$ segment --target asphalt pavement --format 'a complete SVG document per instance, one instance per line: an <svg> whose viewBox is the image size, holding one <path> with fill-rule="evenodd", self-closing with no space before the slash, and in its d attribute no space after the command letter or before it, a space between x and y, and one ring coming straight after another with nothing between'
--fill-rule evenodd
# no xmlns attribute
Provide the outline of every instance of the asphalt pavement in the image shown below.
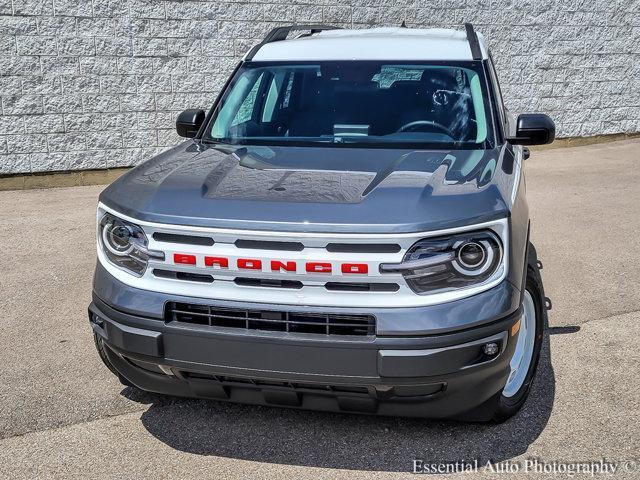
<svg viewBox="0 0 640 480"><path fill-rule="evenodd" d="M0 478L311 478L396 478L410 475L416 459L429 463L477 462L481 467L490 460L496 468L542 469L566 469L576 462L612 462L616 467L615 478L640 478L640 170L639 140L534 152L525 163L533 239L544 267L542 272L546 293L553 303L540 366L529 400L518 416L498 426L310 412L164 397L123 387L100 362L93 346L87 315L95 256L95 208L100 186L0 192ZM474 478L503 476L486 467Z"/></svg>

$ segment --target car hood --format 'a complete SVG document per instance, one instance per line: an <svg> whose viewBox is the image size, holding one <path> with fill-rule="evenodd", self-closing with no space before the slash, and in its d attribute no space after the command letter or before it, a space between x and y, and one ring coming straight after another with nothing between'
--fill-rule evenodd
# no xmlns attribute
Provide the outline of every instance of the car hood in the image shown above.
<svg viewBox="0 0 640 480"><path fill-rule="evenodd" d="M410 150L343 147L245 146L209 145L194 141L187 141L131 170L107 188L99 197L102 203L132 218L161 223L225 228L315 232L376 233L428 231L479 223L508 215L512 177L504 165L505 149L475 150Z"/></svg>

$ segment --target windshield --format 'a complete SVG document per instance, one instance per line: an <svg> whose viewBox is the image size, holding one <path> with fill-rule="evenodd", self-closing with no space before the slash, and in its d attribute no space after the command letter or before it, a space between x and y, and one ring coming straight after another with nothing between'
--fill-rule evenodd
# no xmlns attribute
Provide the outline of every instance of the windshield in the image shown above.
<svg viewBox="0 0 640 480"><path fill-rule="evenodd" d="M203 138L210 141L234 144L360 145L393 147L426 146L463 149L490 148L492 140L491 118L484 74L481 62L435 63L399 63L359 61L309 63L249 62L240 68L218 103Z"/></svg>

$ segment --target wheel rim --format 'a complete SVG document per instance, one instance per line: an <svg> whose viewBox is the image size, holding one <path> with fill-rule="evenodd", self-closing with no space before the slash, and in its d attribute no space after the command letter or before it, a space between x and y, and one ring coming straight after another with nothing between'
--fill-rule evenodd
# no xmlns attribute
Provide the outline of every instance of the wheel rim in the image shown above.
<svg viewBox="0 0 640 480"><path fill-rule="evenodd" d="M523 302L523 313L521 319L519 334L513 356L510 362L510 374L502 393L506 397L512 397L520 390L526 379L533 356L535 342L536 328L536 314L534 301L529 291L525 291Z"/></svg>

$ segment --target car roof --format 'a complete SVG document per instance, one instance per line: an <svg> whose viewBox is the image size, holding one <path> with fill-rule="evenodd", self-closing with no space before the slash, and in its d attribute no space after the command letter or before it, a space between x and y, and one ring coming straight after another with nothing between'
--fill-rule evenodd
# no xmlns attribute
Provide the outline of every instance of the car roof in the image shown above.
<svg viewBox="0 0 640 480"><path fill-rule="evenodd" d="M261 46L251 60L256 61L299 61L308 60L312 61L331 60L448 60L457 61L474 59L465 31L449 29L415 29L400 27L385 27L387 28L326 30L310 35L303 35L295 38L267 43ZM487 58L488 51L484 38L481 34L477 34L482 58Z"/></svg>

